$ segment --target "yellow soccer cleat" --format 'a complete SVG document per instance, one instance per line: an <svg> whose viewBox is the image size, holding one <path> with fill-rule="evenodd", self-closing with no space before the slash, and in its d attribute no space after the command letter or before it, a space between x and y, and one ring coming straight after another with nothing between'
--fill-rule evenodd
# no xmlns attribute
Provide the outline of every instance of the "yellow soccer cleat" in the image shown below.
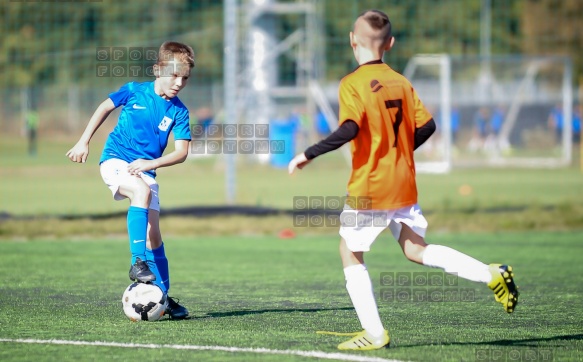
<svg viewBox="0 0 583 362"><path fill-rule="evenodd" d="M384 330L383 334L379 337L373 337L367 332L364 330L357 333L354 337L349 340L338 345L338 350L373 350L382 348L386 346L390 343L390 339L387 330Z"/></svg>
<svg viewBox="0 0 583 362"><path fill-rule="evenodd" d="M518 303L519 292L517 287L514 282L514 274L511 266L498 264L490 264L490 271L492 275L492 279L490 283L488 283L488 287L494 291L496 301L501 303L507 313L512 313Z"/></svg>

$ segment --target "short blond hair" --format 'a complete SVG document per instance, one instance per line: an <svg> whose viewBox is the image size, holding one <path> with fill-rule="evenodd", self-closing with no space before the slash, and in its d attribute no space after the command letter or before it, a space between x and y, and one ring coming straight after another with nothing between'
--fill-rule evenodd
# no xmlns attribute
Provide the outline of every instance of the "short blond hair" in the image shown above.
<svg viewBox="0 0 583 362"><path fill-rule="evenodd" d="M359 17L366 21L370 28L376 32L376 38L384 43L388 41L392 36L392 28L391 23L387 14L379 10L373 9L365 11Z"/></svg>
<svg viewBox="0 0 583 362"><path fill-rule="evenodd" d="M193 49L189 46L185 44L178 42L168 41L163 43L160 47L158 55L158 59L157 64L161 66L165 65L167 61L171 61L174 57L178 61L183 63L188 64L189 68L193 68L195 66L194 53Z"/></svg>

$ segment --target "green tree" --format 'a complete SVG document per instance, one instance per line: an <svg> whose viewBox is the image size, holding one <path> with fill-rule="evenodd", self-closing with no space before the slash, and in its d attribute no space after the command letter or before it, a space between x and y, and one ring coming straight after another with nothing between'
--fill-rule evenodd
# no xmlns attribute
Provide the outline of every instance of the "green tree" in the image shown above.
<svg viewBox="0 0 583 362"><path fill-rule="evenodd" d="M574 63L576 77L583 83L583 57L581 57L581 49L583 49L583 0L525 0L521 14L521 30L523 34L522 49L526 54L539 55L565 55L570 56Z"/></svg>

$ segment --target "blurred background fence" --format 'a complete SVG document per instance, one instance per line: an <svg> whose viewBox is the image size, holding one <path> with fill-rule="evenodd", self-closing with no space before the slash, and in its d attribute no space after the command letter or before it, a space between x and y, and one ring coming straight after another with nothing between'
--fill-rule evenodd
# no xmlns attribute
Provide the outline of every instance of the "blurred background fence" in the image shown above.
<svg viewBox="0 0 583 362"><path fill-rule="evenodd" d="M365 9L376 8L387 11L393 24L396 46L384 59L397 71L403 72L416 54L446 54L457 59L452 70L470 66L468 59L513 56L520 65L520 57L560 56L555 72L544 79L555 79L555 93L539 102L538 106L519 114L518 118L540 116L535 124L545 128L548 116L556 105L576 115L583 79L583 0L391 0L310 0L300 1L250 0L232 1L230 10L236 13L236 30L224 25L224 11L229 1L190 0L146 1L142 0L44 1L7 0L0 4L0 131L5 135L21 135L30 112L38 112L38 132L41 138L57 134L77 136L98 104L121 85L130 80L145 81L150 79L151 55L164 40L177 40L192 45L196 54L196 66L189 85L179 96L190 109L194 122L217 122L224 107L224 87L236 87L237 120L222 120L228 123L262 123L297 115L301 147L330 131L339 79L356 67L348 42L348 33L356 16ZM469 141L477 112L483 104L476 92L462 88L459 84L452 86L449 106L461 106L464 148ZM236 79L224 78L225 52L224 42L229 33L238 44L236 63ZM506 74L506 86L518 85L526 80L528 66L525 62L519 70ZM509 67L499 63L491 69L494 78ZM443 104L440 100L428 100L439 113ZM568 82L569 92L565 93L561 82ZM429 99L432 93L430 85L425 88ZM456 83L455 73L449 79ZM538 134L523 137L537 138ZM577 131L575 124L570 131Z"/></svg>

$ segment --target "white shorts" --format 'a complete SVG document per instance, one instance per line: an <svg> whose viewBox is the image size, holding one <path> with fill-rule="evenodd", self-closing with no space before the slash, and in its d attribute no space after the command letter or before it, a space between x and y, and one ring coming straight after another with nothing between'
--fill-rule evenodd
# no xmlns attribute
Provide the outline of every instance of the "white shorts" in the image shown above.
<svg viewBox="0 0 583 362"><path fill-rule="evenodd" d="M369 251L371 246L382 231L389 227L395 239L399 239L402 227L401 223L408 225L414 232L424 238L428 225L424 217L418 204L397 209L387 210L355 210L346 205L340 216L341 227L339 232L341 236L346 241L348 249L354 252L364 252Z"/></svg>
<svg viewBox="0 0 583 362"><path fill-rule="evenodd" d="M104 161L100 166L100 172L103 180L107 185L111 191L115 200L122 200L128 197L119 194L119 186L124 183L129 183L128 178L135 177L127 172L128 162L115 158ZM149 209L160 211L160 204L158 192L159 190L159 186L154 178L142 172L139 176L149 185L151 192L151 199Z"/></svg>

